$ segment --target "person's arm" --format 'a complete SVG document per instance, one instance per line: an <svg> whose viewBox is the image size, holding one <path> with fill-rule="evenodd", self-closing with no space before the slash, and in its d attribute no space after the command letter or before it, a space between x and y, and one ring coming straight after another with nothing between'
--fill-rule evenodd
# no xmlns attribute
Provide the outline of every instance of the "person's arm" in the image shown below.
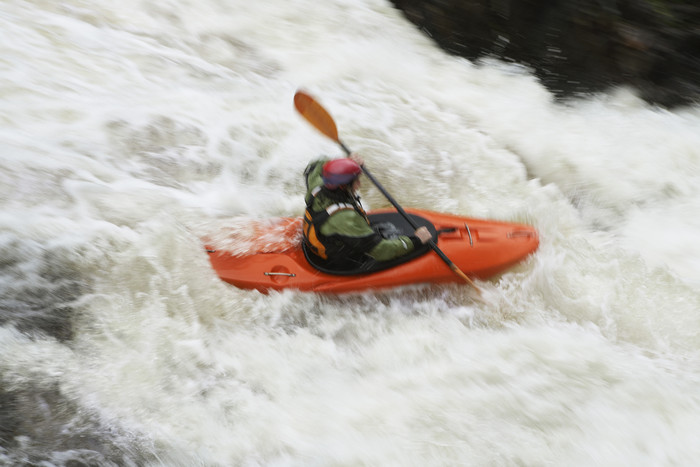
<svg viewBox="0 0 700 467"><path fill-rule="evenodd" d="M383 239L372 249L368 253L372 258L378 261L388 261L402 256L414 251L417 245L421 244L417 238L403 235L390 239Z"/></svg>
<svg viewBox="0 0 700 467"><path fill-rule="evenodd" d="M432 237L429 231L426 227L419 227L412 236L407 236L403 235L390 239L385 239L375 246L368 254L378 261L387 261L402 256L411 252L420 246L426 244Z"/></svg>
<svg viewBox="0 0 700 467"><path fill-rule="evenodd" d="M407 236L403 235L388 239L384 239L370 227L362 217L353 210L348 209L335 214L321 227L321 233L327 235L340 234L352 240L358 245L369 245L367 254L377 261L388 261L412 252L416 247L425 243L430 239L430 233L425 229L425 235L422 230L416 232L418 236Z"/></svg>

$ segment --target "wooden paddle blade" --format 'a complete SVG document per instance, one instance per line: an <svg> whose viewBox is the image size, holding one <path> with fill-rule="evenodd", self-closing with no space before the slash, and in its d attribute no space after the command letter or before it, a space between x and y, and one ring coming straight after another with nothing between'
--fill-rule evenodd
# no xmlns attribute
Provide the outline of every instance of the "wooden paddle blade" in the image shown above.
<svg viewBox="0 0 700 467"><path fill-rule="evenodd" d="M303 91L297 91L294 97L294 103L297 110L307 121L323 134L339 143L338 131L335 122L328 112L311 96L307 93Z"/></svg>
<svg viewBox="0 0 700 467"><path fill-rule="evenodd" d="M455 265L453 264L454 263L450 264L450 269L457 275L462 278L465 282L473 287L476 292L478 296L481 296L481 291L479 287L475 285L475 283L462 271Z"/></svg>

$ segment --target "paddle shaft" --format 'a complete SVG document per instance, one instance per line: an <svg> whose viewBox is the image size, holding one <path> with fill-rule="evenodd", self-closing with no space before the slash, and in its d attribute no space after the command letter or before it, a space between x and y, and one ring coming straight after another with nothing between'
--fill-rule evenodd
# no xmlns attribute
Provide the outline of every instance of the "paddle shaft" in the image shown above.
<svg viewBox="0 0 700 467"><path fill-rule="evenodd" d="M419 229L418 225L388 192L363 164L362 168L363 172L395 208L414 229ZM449 266L452 271L475 288L479 293L480 290L466 274L465 274L450 260L431 238L427 243L436 254ZM339 138L336 142L348 155L352 154L350 150Z"/></svg>

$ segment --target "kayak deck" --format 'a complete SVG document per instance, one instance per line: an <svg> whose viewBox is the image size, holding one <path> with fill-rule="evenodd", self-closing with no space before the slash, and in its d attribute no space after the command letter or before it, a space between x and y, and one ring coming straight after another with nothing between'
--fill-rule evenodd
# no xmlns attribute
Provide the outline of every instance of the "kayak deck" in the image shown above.
<svg viewBox="0 0 700 467"><path fill-rule="evenodd" d="M266 244L264 249L255 250L239 255L207 247L209 258L213 268L221 279L239 288L258 290L262 292L291 288L306 291L336 293L354 292L371 289L380 289L418 283L463 283L463 279L457 276L435 253L427 248L395 261L386 263L376 263L355 271L337 271L325 269L322 265L315 267L309 263L302 247L300 218L279 218L275 224L274 231L285 233L284 238L276 248ZM476 219L407 208L406 213L417 217L419 224L428 226L438 246L452 262L471 278L485 279L503 272L524 259L538 248L539 242L538 234L533 227L522 224ZM394 210L381 210L369 212L370 222L389 221L405 234L411 234L414 229Z"/></svg>

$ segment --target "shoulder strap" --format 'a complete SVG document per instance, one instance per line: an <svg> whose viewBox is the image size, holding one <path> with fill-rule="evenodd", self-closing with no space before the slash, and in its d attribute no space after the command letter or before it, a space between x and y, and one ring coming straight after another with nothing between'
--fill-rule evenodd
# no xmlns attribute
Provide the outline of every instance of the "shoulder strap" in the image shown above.
<svg viewBox="0 0 700 467"><path fill-rule="evenodd" d="M355 208L352 204L342 203L337 203L326 208L326 212L327 212L329 216L334 214L336 212L342 210L355 210Z"/></svg>

